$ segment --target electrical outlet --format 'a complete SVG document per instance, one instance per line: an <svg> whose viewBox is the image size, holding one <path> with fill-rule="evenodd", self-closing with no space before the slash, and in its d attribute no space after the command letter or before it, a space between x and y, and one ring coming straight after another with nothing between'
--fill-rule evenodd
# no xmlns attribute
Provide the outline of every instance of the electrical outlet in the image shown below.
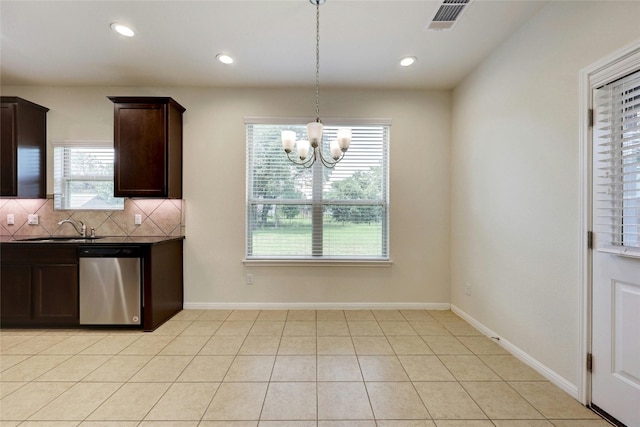
<svg viewBox="0 0 640 427"><path fill-rule="evenodd" d="M134 217L134 225L141 225L142 219L142 218L141 214L135 214Z"/></svg>
<svg viewBox="0 0 640 427"><path fill-rule="evenodd" d="M28 217L28 224L31 225L38 225L39 223L39 218L37 214L29 214Z"/></svg>
<svg viewBox="0 0 640 427"><path fill-rule="evenodd" d="M15 223L15 221L14 214L7 214L7 219L6 217L7 225L14 225Z"/></svg>
<svg viewBox="0 0 640 427"><path fill-rule="evenodd" d="M247 285L253 285L254 281L253 278L254 280L253 274L248 274L247 273L246 278Z"/></svg>
<svg viewBox="0 0 640 427"><path fill-rule="evenodd" d="M471 284L467 283L466 282L465 289L465 294L469 296L471 295Z"/></svg>

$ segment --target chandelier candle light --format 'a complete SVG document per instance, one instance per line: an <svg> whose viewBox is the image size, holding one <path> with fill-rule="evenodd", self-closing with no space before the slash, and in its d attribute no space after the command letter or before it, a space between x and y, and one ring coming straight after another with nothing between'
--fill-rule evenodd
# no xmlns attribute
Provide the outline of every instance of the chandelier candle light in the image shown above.
<svg viewBox="0 0 640 427"><path fill-rule="evenodd" d="M348 149L351 142L351 129L347 128L339 128L337 132L337 139L330 141L330 151L332 160L325 158L322 152L323 126L319 116L319 47L320 39L319 6L325 2L325 0L309 0L311 4L316 5L316 91L315 96L316 118L315 122L311 122L306 125L308 140L300 140L296 141L296 132L288 130L282 131L281 137L284 150L289 160L296 164L309 168L319 159L325 167L332 168L345 157L344 155ZM295 146L299 160L292 158L290 154L293 150ZM313 154L309 153L310 148L313 148Z"/></svg>

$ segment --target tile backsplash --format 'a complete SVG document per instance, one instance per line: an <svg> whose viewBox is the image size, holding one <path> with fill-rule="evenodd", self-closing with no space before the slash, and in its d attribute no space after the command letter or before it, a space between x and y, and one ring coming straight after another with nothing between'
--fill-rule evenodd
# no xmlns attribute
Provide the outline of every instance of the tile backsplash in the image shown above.
<svg viewBox="0 0 640 427"><path fill-rule="evenodd" d="M70 210L62 211L53 209L53 199L0 199L0 235L73 235L77 233L70 224L57 225L60 221L71 218L84 221L89 235L91 227L95 228L96 235L101 236L180 236L184 235L184 201L179 199L125 199L124 210L120 211L86 211L82 210L74 211ZM28 225L28 214L38 214L39 225ZM8 225L7 215L12 213L14 217L14 225ZM142 220L140 225L135 225L134 220L136 214L140 214Z"/></svg>

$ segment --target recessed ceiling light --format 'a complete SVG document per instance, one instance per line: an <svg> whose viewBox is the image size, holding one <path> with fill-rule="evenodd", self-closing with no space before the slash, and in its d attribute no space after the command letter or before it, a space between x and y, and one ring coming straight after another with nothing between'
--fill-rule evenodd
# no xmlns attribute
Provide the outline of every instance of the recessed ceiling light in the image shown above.
<svg viewBox="0 0 640 427"><path fill-rule="evenodd" d="M220 62L224 64L230 64L234 62L234 59L230 56L226 54L221 54L223 53L216 55L216 59Z"/></svg>
<svg viewBox="0 0 640 427"><path fill-rule="evenodd" d="M401 66L406 67L414 64L415 63L417 58L412 56L408 57L405 57L401 59L400 64Z"/></svg>
<svg viewBox="0 0 640 427"><path fill-rule="evenodd" d="M136 34L135 33L131 28L121 24L117 23L113 23L110 25L111 29L120 34L127 37L132 37Z"/></svg>

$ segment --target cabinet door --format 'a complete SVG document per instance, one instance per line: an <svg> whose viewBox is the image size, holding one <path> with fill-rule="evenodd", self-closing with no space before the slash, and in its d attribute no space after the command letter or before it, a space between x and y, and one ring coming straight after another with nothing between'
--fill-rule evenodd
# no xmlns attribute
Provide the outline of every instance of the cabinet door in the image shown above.
<svg viewBox="0 0 640 427"><path fill-rule="evenodd" d="M0 145L1 149L0 156L0 196L27 198L46 198L46 118L47 108L18 97L3 97L1 102Z"/></svg>
<svg viewBox="0 0 640 427"><path fill-rule="evenodd" d="M128 197L166 197L168 192L167 185L167 149L166 104L115 104L114 140L115 156L114 191L116 197Z"/></svg>
<svg viewBox="0 0 640 427"><path fill-rule="evenodd" d="M1 122L0 123L0 160L1 164L0 171L0 196L17 196L17 145L15 124L16 110L16 105L13 103L2 103L0 109Z"/></svg>
<svg viewBox="0 0 640 427"><path fill-rule="evenodd" d="M46 198L46 113L49 109L24 100L19 100L17 104L16 133L18 147L17 160L17 196L21 198Z"/></svg>
<svg viewBox="0 0 640 427"><path fill-rule="evenodd" d="M31 299L31 288L32 278L30 265L17 265L3 264L0 273L0 318L3 323L18 323L22 324L30 322L32 314Z"/></svg>
<svg viewBox="0 0 640 427"><path fill-rule="evenodd" d="M34 322L41 324L79 324L78 272L77 264L41 264L33 266L33 280Z"/></svg>

